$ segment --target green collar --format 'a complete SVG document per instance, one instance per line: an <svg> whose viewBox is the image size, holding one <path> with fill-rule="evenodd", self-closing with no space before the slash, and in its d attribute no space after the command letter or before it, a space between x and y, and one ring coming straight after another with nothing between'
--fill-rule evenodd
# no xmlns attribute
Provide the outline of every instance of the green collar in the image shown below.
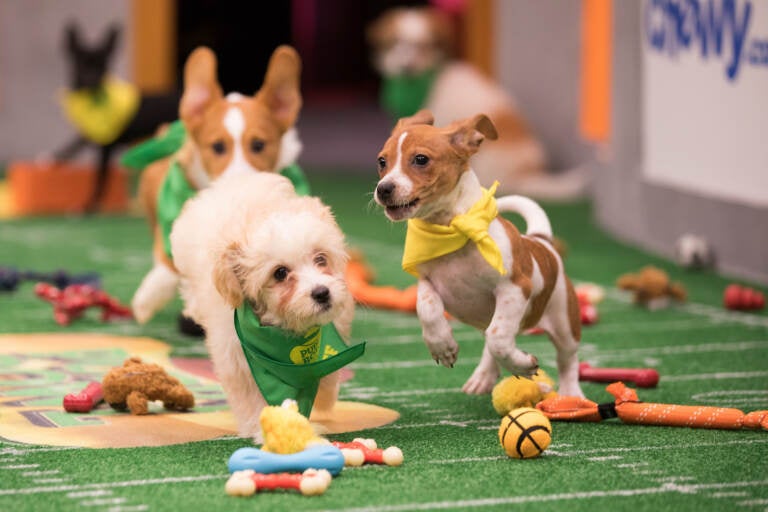
<svg viewBox="0 0 768 512"><path fill-rule="evenodd" d="M380 100L383 108L397 119L413 115L426 104L428 96L439 70L435 68L415 76L401 76L384 78L380 93Z"/></svg>
<svg viewBox="0 0 768 512"><path fill-rule="evenodd" d="M348 364L362 355L365 349L365 342L347 348L333 324L312 328L302 336L296 335L279 328L261 325L249 302L245 302L234 311L234 325L253 376L268 405L280 405L287 397L296 400L301 414L309 418L317 391L320 379Z"/></svg>

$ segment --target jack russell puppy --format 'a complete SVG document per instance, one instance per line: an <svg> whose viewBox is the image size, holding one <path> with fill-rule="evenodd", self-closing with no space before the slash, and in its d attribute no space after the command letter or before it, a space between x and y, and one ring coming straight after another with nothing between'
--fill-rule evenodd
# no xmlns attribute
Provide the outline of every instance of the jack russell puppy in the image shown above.
<svg viewBox="0 0 768 512"><path fill-rule="evenodd" d="M419 278L417 310L426 344L437 363L452 368L459 350L445 312L485 333L485 344L480 363L462 389L469 394L490 393L499 376L499 365L516 375L533 375L538 369L537 358L516 348L515 337L520 331L536 326L546 331L556 348L560 395L583 396L578 380L578 349L581 331L578 303L572 284L564 272L562 261L552 244L552 230L547 216L538 204L522 195L494 199L495 183L489 190L482 187L468 161L485 139L497 139L496 128L482 113L438 129L430 112L423 109L414 116L400 120L378 156L379 181L373 196L391 221L408 221L403 260L403 269ZM527 233L521 234L513 224L499 215L499 211L520 213L527 223Z"/></svg>
<svg viewBox="0 0 768 512"><path fill-rule="evenodd" d="M172 156L153 163L142 173L139 185L139 196L144 207L154 236L154 266L144 278L132 300L134 316L139 323L145 323L176 294L179 278L171 256L170 234L173 223L187 200L220 177L258 172L280 172L297 185L304 178L295 162L302 149L294 125L301 107L300 82L301 61L297 52L289 46L282 46L273 51L261 89L251 97L235 93L224 96L217 78L217 61L214 53L206 47L199 47L190 54L184 68L184 89L178 111L186 133L185 145Z"/></svg>

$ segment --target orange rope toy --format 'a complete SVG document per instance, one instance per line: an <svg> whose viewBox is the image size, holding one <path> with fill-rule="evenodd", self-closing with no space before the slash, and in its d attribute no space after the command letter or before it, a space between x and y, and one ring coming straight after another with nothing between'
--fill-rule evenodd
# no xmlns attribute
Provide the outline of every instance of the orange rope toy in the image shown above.
<svg viewBox="0 0 768 512"><path fill-rule="evenodd" d="M705 406L689 406L640 402L635 390L627 387L621 382L615 382L607 386L606 390L616 398L615 402L600 404L578 397L559 396L540 401L536 407L552 420L591 422L598 422L609 418L618 417L623 423L634 424L733 430L741 429L768 430L768 411L764 410L746 413L736 409Z"/></svg>
<svg viewBox="0 0 768 512"><path fill-rule="evenodd" d="M356 302L366 307L396 310L406 312L416 312L417 289L415 285L402 290L392 286L377 286L370 284L373 279L373 272L366 264L361 255L352 253L350 260L347 264L345 274L347 285Z"/></svg>

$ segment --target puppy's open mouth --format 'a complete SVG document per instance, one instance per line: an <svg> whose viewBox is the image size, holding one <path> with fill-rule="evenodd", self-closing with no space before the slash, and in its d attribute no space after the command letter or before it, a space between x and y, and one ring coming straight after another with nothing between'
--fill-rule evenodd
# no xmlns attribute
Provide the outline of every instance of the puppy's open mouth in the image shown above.
<svg viewBox="0 0 768 512"><path fill-rule="evenodd" d="M415 198L409 202L384 206L387 217L393 220L400 220L409 217L419 202L419 198Z"/></svg>

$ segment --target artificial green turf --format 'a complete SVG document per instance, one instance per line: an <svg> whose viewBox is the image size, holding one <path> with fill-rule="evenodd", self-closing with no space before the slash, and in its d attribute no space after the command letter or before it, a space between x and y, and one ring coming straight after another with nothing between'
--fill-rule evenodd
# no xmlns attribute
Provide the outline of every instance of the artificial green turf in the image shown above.
<svg viewBox="0 0 768 512"><path fill-rule="evenodd" d="M158 448L62 450L0 442L0 510L26 511L49 510L167 510L425 510L443 508L497 510L763 510L768 503L768 431L717 431L623 425L615 419L598 424L554 423L553 444L540 459L521 461L508 459L497 444L498 420L487 396L466 396L458 391L479 358L483 343L479 333L458 324L453 328L462 350L454 370L435 366L422 342L416 316L357 308L354 337L369 341L367 353L354 367L356 376L342 388L342 398L369 402L397 409L403 415L395 424L360 434L403 449L407 462L400 468L370 467L345 469L323 497L307 498L290 494L263 494L247 499L229 498L223 493L227 457L247 440L229 439ZM556 231L570 245L565 267L575 281L593 281L610 288L608 298L599 306L601 322L584 330L581 357L597 366L657 367L662 377L657 389L638 390L641 400L672 403L730 406L746 410L768 409L768 317L764 314L727 313L719 303L728 280L713 274L684 272L670 263L613 241L594 226L588 202L572 205L545 205ZM127 217L17 219L0 224L0 264L42 270L100 271L105 289L127 303L150 263L149 236L143 219ZM398 268L404 233L402 224L391 225L370 203L375 177L309 174L315 192L331 204L351 244L363 250L383 283L404 286L414 281ZM0 296L0 332L95 332L154 337L172 345L176 356L204 355L201 341L178 334L174 323L181 303L175 302L144 327L128 324L101 325L95 312L67 329L56 326L49 306L33 297L31 283L16 292ZM638 309L611 286L618 275L650 263L662 267L689 289L690 304L656 313ZM543 337L524 336L517 343L538 356L544 368L554 375L554 350ZM611 400L601 384L583 383L585 394L597 402Z"/></svg>

